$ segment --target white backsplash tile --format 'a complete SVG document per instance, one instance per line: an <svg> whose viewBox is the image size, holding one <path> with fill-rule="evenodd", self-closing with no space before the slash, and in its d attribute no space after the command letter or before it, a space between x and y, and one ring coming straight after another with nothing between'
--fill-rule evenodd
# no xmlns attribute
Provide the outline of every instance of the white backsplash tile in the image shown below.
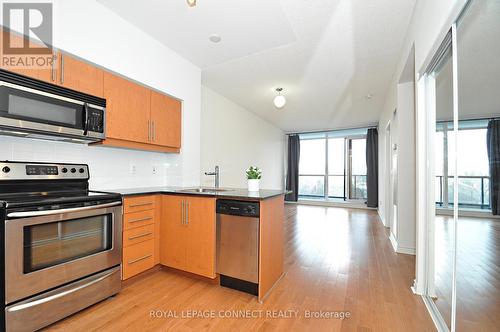
<svg viewBox="0 0 500 332"><path fill-rule="evenodd" d="M90 169L90 188L95 189L115 189L133 187L161 186L168 185L176 186L182 184L182 158L177 154L169 154L104 147L83 145L79 144L0 136L0 160L69 163L81 163L88 164ZM131 173L132 164L135 166L135 174ZM153 175L153 166L157 167L157 172Z"/></svg>

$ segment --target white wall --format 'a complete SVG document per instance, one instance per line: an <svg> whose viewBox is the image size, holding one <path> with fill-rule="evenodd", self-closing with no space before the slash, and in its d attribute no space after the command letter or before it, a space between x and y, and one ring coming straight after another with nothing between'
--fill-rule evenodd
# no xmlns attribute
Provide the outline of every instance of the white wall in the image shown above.
<svg viewBox="0 0 500 332"><path fill-rule="evenodd" d="M213 186L213 177L204 175L204 171L212 171L216 165L220 166L221 172L221 186L225 187L242 188L246 187L245 169L254 164L263 170L263 176L261 182L261 189L283 189L284 142L285 138L284 132L280 129L210 89L202 85L201 145L201 169L202 185Z"/></svg>
<svg viewBox="0 0 500 332"><path fill-rule="evenodd" d="M379 158L380 162L379 175L379 212L381 216L385 216L387 207L386 196L385 162L386 158L385 139L385 129L394 111L402 101L398 99L398 84L403 73L409 55L413 46L415 51L415 77L425 67L436 50L453 22L466 2L466 0L443 0L439 1L429 0L419 0L416 5L401 54L393 76L393 82L387 96L383 110L379 120ZM398 110L399 124L399 135L404 139L408 137L408 132L415 132L415 121L408 122L402 120L401 116L411 119L408 113L403 114L403 110ZM409 184L402 184L399 193L399 201L413 199L415 205L417 198L412 198L410 193L416 192L414 177ZM401 232L407 232L406 237L412 236L414 241L415 213L412 217L412 225L408 224ZM415 146L407 145L408 149L402 151L403 147L400 142L400 151L408 155L415 163ZM399 160L402 161L401 154Z"/></svg>
<svg viewBox="0 0 500 332"><path fill-rule="evenodd" d="M116 188L157 185L198 185L200 168L200 124L201 70L197 67L120 17L94 0L55 0L54 12L54 45L58 48L183 100L182 154L164 154L109 148L80 146L76 144L45 142L0 137L0 155L1 159L88 163L91 169L92 179L91 183L94 188ZM136 164L137 174L130 174L130 164ZM157 175L152 174L152 165L159 166L159 171Z"/></svg>

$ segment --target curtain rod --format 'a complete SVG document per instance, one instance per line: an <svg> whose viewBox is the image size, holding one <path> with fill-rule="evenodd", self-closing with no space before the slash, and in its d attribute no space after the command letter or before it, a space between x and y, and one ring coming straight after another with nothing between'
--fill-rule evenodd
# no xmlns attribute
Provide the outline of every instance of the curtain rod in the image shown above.
<svg viewBox="0 0 500 332"><path fill-rule="evenodd" d="M370 124L368 125L356 127L348 127L333 129L329 129L312 131L294 132L288 132L284 134L288 136L292 135L309 134L328 132L337 131L347 130L362 129L378 128L378 124Z"/></svg>

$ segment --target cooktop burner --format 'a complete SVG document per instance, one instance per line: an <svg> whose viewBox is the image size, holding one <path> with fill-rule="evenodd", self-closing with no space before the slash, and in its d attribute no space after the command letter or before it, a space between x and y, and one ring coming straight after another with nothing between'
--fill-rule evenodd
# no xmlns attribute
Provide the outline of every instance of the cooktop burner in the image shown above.
<svg viewBox="0 0 500 332"><path fill-rule="evenodd" d="M89 179L90 177L88 165L80 164L29 163L25 162L15 162L5 161L0 163L0 205L8 208L17 207L49 205L66 204L66 203L100 201L121 199L121 195L117 193L108 193L89 190Z"/></svg>

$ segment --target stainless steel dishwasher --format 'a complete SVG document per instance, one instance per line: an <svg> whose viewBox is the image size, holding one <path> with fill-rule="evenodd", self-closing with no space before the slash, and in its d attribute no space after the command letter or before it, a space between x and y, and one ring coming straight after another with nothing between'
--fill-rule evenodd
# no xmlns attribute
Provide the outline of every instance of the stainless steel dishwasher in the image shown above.
<svg viewBox="0 0 500 332"><path fill-rule="evenodd" d="M217 200L216 210L217 214L216 220L217 226L217 272L220 276L220 285L242 291L258 296L258 279L259 247L259 221L260 207L259 202L255 202L228 200Z"/></svg>

